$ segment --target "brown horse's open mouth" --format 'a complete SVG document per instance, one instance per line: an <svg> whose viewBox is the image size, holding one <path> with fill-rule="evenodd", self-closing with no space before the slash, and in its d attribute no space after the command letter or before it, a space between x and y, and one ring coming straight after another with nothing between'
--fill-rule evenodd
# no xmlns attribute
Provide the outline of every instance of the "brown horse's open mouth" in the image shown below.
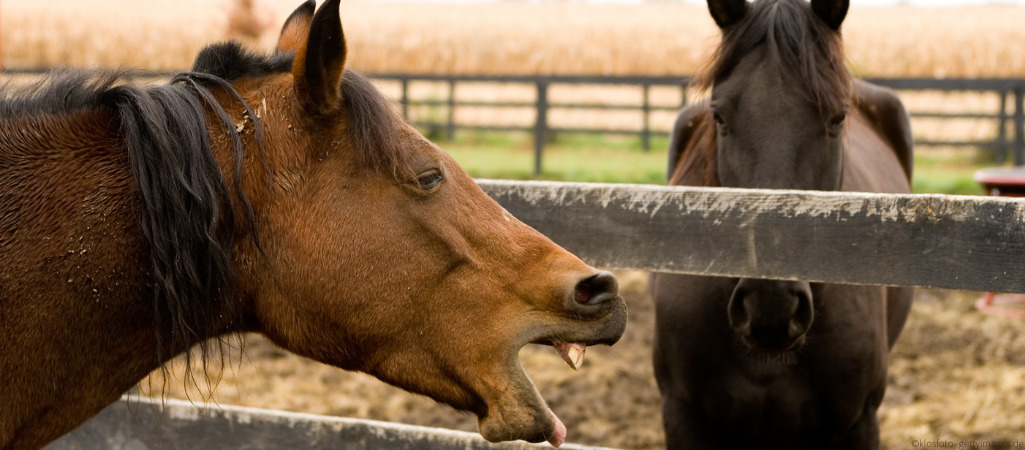
<svg viewBox="0 0 1025 450"><path fill-rule="evenodd" d="M547 442L556 447L564 443L567 436L567 428L545 401L521 365L518 354L521 348L528 343L551 346L559 357L573 370L581 369L587 347L600 344L613 345L621 336L626 326L626 309L622 299L617 299L604 317L594 322L578 322L556 332L552 331L526 339L522 345L514 345L510 350L500 386L491 386L492 395L483 397L488 406L485 414L479 415L478 424L481 435L489 441L525 440L531 442Z"/></svg>
<svg viewBox="0 0 1025 450"><path fill-rule="evenodd" d="M567 428L542 397L531 379L523 369L518 357L514 354L508 364L504 378L505 387L497 389L497 397L487 400L486 414L479 415L478 424L481 435L486 439L493 442L516 440L525 440L529 442L547 442L557 448L566 441ZM553 346L558 354L571 368L576 369L581 366L587 343L554 341L548 344Z"/></svg>
<svg viewBox="0 0 1025 450"><path fill-rule="evenodd" d="M574 342L570 343L556 340L551 344L561 358L574 370L579 369L582 365L587 345L580 342ZM554 412L549 408L548 410L554 422L554 430L552 435L547 441L555 447L559 447L565 441L567 430L565 426Z"/></svg>

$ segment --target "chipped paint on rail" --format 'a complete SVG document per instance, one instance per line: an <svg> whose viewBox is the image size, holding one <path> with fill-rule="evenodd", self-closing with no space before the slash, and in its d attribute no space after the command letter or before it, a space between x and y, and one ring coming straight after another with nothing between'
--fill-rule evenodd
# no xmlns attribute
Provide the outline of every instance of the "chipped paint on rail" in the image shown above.
<svg viewBox="0 0 1025 450"><path fill-rule="evenodd" d="M991 204L1001 209L1010 208L1018 220L1025 223L1025 201L1007 198L910 194L887 194L851 192L798 191L613 184L535 181L477 180L493 196L516 197L535 207L558 207L576 204L594 204L606 209L612 206L653 217L661 211L671 214L699 214L704 218L734 213L746 214L771 212L786 218L797 217L835 217L839 222L853 216L878 217L881 222L910 222L943 218L956 221L967 221L976 218L978 206L982 203Z"/></svg>

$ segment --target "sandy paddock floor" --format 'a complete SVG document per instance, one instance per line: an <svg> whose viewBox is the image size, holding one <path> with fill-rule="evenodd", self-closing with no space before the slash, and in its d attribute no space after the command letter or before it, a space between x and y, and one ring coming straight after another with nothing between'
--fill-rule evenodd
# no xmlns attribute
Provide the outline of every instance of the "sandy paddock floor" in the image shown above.
<svg viewBox="0 0 1025 450"><path fill-rule="evenodd" d="M887 397L880 412L884 447L890 449L921 448L927 442L973 443L963 448L984 448L993 441L1025 441L1025 337L1021 332L1025 322L981 314L973 306L980 293L919 289L912 315L893 355ZM658 391L653 376L650 352L653 328L653 306L647 290L647 275L642 272L620 272L620 276L630 310L630 323L622 340L616 346L589 348L583 369L573 372L548 348L530 346L521 352L521 359L544 396L567 425L571 442L632 449L653 449L663 447ZM192 388L185 389L180 363L172 368L166 391L169 397L216 401L221 403L382 420L476 431L475 417L393 388L366 375L341 371L282 351L258 336L248 336L243 358L234 350L214 389L202 376ZM159 372L142 384L143 392L158 395L165 385Z"/></svg>

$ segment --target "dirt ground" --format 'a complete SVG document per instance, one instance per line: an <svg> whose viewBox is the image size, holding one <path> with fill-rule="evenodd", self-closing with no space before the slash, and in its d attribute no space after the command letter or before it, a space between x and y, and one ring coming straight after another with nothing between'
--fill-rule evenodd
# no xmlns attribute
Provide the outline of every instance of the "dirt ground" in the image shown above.
<svg viewBox="0 0 1025 450"><path fill-rule="evenodd" d="M880 411L884 449L924 448L927 443L952 443L955 448L993 448L994 441L1025 441L1025 336L1021 332L1024 321L984 315L972 306L980 293L919 289L912 314L892 357L887 396ZM549 348L529 346L521 352L521 360L544 397L569 428L569 442L629 449L654 449L663 447L658 391L653 376L650 351L653 331L653 305L647 293L647 275L642 272L619 272L622 288L631 313L625 337L615 347L589 347L582 370L573 371ZM158 372L142 383L141 392L158 396L163 389L169 397L341 416L355 417L476 431L475 417L391 387L366 375L346 372L286 353L258 336L247 336L243 358L234 350L219 380L200 379L187 390L180 364L173 367L166 388Z"/></svg>

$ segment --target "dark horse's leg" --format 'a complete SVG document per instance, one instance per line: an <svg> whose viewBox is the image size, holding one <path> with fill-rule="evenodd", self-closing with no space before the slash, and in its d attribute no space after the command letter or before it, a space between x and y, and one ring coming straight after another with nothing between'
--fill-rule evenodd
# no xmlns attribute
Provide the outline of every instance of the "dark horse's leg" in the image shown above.
<svg viewBox="0 0 1025 450"><path fill-rule="evenodd" d="M715 378L721 370L712 368L729 349L732 342L726 318L726 302L738 280L727 278L715 278L670 274L653 274L649 281L656 312L653 358L655 375L662 397L662 410L667 449L706 449L721 448L721 436L717 435L714 422L700 406L709 389L720 389L709 377Z"/></svg>
<svg viewBox="0 0 1025 450"><path fill-rule="evenodd" d="M913 298L913 289L902 287L890 287L886 289L887 309L887 335L889 348L892 349L900 334L905 324L907 318L910 312Z"/></svg>
<svg viewBox="0 0 1025 450"><path fill-rule="evenodd" d="M723 447L715 438L715 433L703 425L700 415L695 409L693 404L669 393L663 391L662 408L664 429L666 433L666 450L673 450L714 449Z"/></svg>
<svg viewBox="0 0 1025 450"><path fill-rule="evenodd" d="M829 447L830 450L878 450L880 447L880 433L879 424L876 412L878 408L879 404L870 400L865 406L864 414L861 418L850 430L846 435L841 436L834 446Z"/></svg>

